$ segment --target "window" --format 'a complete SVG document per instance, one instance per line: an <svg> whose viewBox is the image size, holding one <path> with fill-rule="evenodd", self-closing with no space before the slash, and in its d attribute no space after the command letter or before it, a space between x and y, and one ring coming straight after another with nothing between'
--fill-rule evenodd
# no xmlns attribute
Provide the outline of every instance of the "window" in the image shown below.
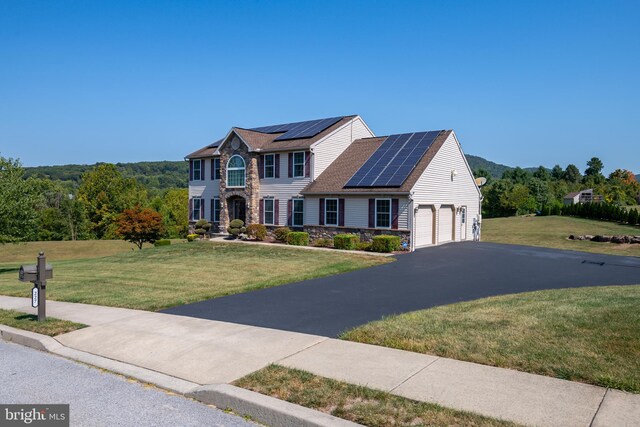
<svg viewBox="0 0 640 427"><path fill-rule="evenodd" d="M375 213L376 223L376 228L391 228L391 199L376 199L376 203L375 205L376 209Z"/></svg>
<svg viewBox="0 0 640 427"><path fill-rule="evenodd" d="M293 177L305 177L305 152L294 152L293 155Z"/></svg>
<svg viewBox="0 0 640 427"><path fill-rule="evenodd" d="M264 199L264 223L268 225L273 225L274 223L274 199Z"/></svg>
<svg viewBox="0 0 640 427"><path fill-rule="evenodd" d="M275 176L275 155L273 154L268 154L264 156L264 178L274 178Z"/></svg>
<svg viewBox="0 0 640 427"><path fill-rule="evenodd" d="M338 199L325 199L325 225L338 226Z"/></svg>
<svg viewBox="0 0 640 427"><path fill-rule="evenodd" d="M219 222L220 220L220 199L216 197L216 198L212 199L214 200L212 212L212 221L215 222Z"/></svg>
<svg viewBox="0 0 640 427"><path fill-rule="evenodd" d="M198 198L195 198L191 200L193 201L192 208L192 219L193 221L197 221L201 219L201 217L202 199Z"/></svg>
<svg viewBox="0 0 640 427"><path fill-rule="evenodd" d="M220 158L216 158L212 160L212 179L217 180L221 179L220 178Z"/></svg>
<svg viewBox="0 0 640 427"><path fill-rule="evenodd" d="M202 160L198 159L197 160L193 160L193 180L198 181L198 180L202 180L202 168L201 166Z"/></svg>
<svg viewBox="0 0 640 427"><path fill-rule="evenodd" d="M238 155L233 155L229 160L227 166L227 187L245 187L245 163L242 157Z"/></svg>
<svg viewBox="0 0 640 427"><path fill-rule="evenodd" d="M304 226L304 203L303 199L293 199L292 218L292 226L299 227Z"/></svg>

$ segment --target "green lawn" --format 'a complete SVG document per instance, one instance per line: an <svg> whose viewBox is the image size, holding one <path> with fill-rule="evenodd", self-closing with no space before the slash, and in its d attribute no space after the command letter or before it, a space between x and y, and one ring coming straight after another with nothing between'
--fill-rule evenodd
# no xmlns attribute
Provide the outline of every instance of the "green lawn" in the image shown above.
<svg viewBox="0 0 640 427"><path fill-rule="evenodd" d="M60 260L103 257L124 252L131 252L134 248L137 249L134 244L120 240L88 240L84 241L50 241L0 244L0 265L7 264L35 263L39 252L44 251L47 258L58 261ZM144 247L153 247L148 244Z"/></svg>
<svg viewBox="0 0 640 427"><path fill-rule="evenodd" d="M482 223L482 240L488 242L528 245L616 255L640 256L640 244L624 244L602 243L587 241L576 241L568 240L568 235L599 235L640 235L640 227L635 227L608 222L569 217L555 216L540 217L534 216L521 216L504 218L484 219Z"/></svg>
<svg viewBox="0 0 640 427"><path fill-rule="evenodd" d="M478 415L446 408L434 404L419 402L380 391L360 386L353 385L314 375L308 372L272 365L236 381L234 385L333 415L356 423L374 427L403 426L514 426L515 424Z"/></svg>
<svg viewBox="0 0 640 427"><path fill-rule="evenodd" d="M95 253L84 253L89 258L61 260L52 255L47 259L54 265L54 279L48 283L47 297L54 300L151 310L155 310L216 297L318 277L336 274L393 261L386 257L363 254L348 254L331 251L318 251L287 247L203 242L193 242L133 251L129 250L109 256L95 258ZM30 287L18 281L17 262L0 264L0 294L25 297L29 295ZM12 246L4 246L3 251Z"/></svg>
<svg viewBox="0 0 640 427"><path fill-rule="evenodd" d="M12 327L30 331L46 335L53 336L73 331L88 326L86 325L49 317L43 322L37 322L37 316L16 311L0 309L0 324Z"/></svg>
<svg viewBox="0 0 640 427"><path fill-rule="evenodd" d="M347 331L341 338L349 340L502 367L640 393L640 285L551 290L502 296L455 304L394 316Z"/></svg>

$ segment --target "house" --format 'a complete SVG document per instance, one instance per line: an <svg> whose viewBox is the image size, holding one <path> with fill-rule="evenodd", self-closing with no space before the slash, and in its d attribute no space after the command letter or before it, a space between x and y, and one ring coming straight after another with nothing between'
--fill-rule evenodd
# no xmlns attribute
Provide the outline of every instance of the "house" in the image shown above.
<svg viewBox="0 0 640 427"><path fill-rule="evenodd" d="M564 196L563 201L564 205L571 205L581 203L601 203L604 199L602 195L594 195L593 189L588 189L579 191L572 192Z"/></svg>
<svg viewBox="0 0 640 427"><path fill-rule="evenodd" d="M453 130L418 132L376 137L360 116L353 115L255 128L232 128L224 138L186 156L190 163L189 210L191 224L201 218L212 221L214 229L224 232L232 219L242 219L246 224L260 223L272 228L283 226L307 231L313 240L341 233L356 233L365 241L378 234L398 234L409 249L448 242L472 240L472 221L480 218L481 195Z"/></svg>

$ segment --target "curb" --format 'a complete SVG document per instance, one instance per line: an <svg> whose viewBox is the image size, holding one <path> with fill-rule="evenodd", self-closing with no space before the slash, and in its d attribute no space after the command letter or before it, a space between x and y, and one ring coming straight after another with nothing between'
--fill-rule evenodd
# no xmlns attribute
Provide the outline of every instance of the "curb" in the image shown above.
<svg viewBox="0 0 640 427"><path fill-rule="evenodd" d="M216 384L199 387L186 395L207 404L212 404L219 408L230 408L237 414L250 417L254 420L271 426L292 427L329 427L333 426L342 427L353 427L361 425L337 417L258 393L228 384Z"/></svg>
<svg viewBox="0 0 640 427"><path fill-rule="evenodd" d="M328 427L332 426L345 427L353 427L361 425L317 411L227 384L217 384L205 386L155 371L67 347L63 345L52 337L0 324L0 339L50 353L139 380L199 401L206 404L211 404L221 409L230 409L233 413L243 416L249 416L254 420L275 427Z"/></svg>

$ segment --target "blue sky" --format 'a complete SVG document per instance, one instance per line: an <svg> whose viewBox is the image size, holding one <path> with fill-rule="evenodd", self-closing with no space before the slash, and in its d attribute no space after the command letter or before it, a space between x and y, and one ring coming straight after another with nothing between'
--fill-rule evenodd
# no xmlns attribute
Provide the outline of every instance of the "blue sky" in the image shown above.
<svg viewBox="0 0 640 427"><path fill-rule="evenodd" d="M640 173L640 2L542 1L299 2L93 1L22 1L0 1L0 155L20 158L24 165L175 160L225 134L232 125L248 127L347 114L360 114L377 135L435 129L455 129L465 152L510 165L530 166L575 163L583 171L590 156L601 157L607 171L621 167Z"/></svg>

